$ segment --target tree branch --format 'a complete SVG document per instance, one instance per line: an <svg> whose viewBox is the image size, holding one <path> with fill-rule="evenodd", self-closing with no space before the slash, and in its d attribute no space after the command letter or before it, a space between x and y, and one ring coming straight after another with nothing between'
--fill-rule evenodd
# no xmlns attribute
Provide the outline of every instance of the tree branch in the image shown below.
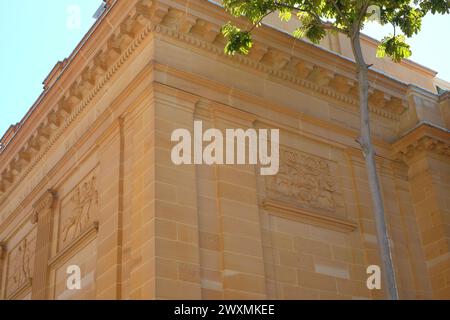
<svg viewBox="0 0 450 320"><path fill-rule="evenodd" d="M251 28L247 31L249 32L253 31L254 28L258 26L258 25L262 23L262 22L266 17L274 12L272 9L271 11L269 11L264 15L255 23L253 24L252 28Z"/></svg>
<svg viewBox="0 0 450 320"><path fill-rule="evenodd" d="M281 7L291 9L292 11L296 11L303 12L310 14L315 18L316 22L320 24L324 29L331 30L341 33L346 33L346 31L335 26L330 23L327 22L322 20L319 15L318 15L310 10L299 8L301 7L295 7L286 3L278 2L277 5Z"/></svg>
<svg viewBox="0 0 450 320"><path fill-rule="evenodd" d="M335 8L338 14L341 18L341 19L345 20L346 18L340 8L338 7L337 2L338 1L333 1L333 5Z"/></svg>

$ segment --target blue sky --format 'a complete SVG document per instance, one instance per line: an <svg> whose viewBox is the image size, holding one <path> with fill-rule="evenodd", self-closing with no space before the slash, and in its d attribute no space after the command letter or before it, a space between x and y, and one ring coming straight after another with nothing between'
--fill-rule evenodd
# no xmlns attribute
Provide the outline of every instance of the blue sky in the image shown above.
<svg viewBox="0 0 450 320"><path fill-rule="evenodd" d="M42 82L57 62L69 56L79 42L96 20L92 17L101 4L102 0L0 0L0 38L2 42L0 52L0 138L10 125L20 121L42 92ZM80 19L76 19L78 11Z"/></svg>
<svg viewBox="0 0 450 320"><path fill-rule="evenodd" d="M450 82L450 62L449 64L450 43L448 34L450 30L450 15L436 15L428 14L423 20L421 30L419 34L407 40L412 49L413 56L409 59L432 69L438 72L438 77ZM380 40L386 36L393 33L393 27L390 25L381 26L375 22L370 21L363 32L376 39Z"/></svg>
<svg viewBox="0 0 450 320"><path fill-rule="evenodd" d="M10 125L19 122L39 96L42 91L42 83L57 61L62 60L70 54L94 22L93 15L102 2L101 0L0 0L0 39L2 39L2 47L0 51L0 137ZM450 82L450 65L449 61L450 43L448 39L448 32L450 28L450 16L427 16L424 20L422 31L419 35L409 40L413 50L412 60L439 72L440 77ZM377 24L371 23L364 32L379 40L385 35L392 32L389 26L381 27Z"/></svg>

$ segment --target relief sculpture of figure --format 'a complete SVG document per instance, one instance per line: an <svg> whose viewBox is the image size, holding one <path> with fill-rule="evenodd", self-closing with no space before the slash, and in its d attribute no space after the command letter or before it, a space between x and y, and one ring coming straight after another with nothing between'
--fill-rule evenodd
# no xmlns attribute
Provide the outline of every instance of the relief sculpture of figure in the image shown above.
<svg viewBox="0 0 450 320"><path fill-rule="evenodd" d="M13 273L12 277L13 285L14 289L17 289L29 279L31 274L30 267L30 259L31 261L30 253L28 247L28 241L26 237L19 245L13 259L12 267Z"/></svg>
<svg viewBox="0 0 450 320"><path fill-rule="evenodd" d="M97 202L97 193L95 185L95 176L90 181L84 182L81 186L77 188L72 197L71 202L75 204L74 211L75 213L67 219L63 229L62 228L63 242L74 239L78 235L80 234L87 225L90 220L91 209L93 201Z"/></svg>

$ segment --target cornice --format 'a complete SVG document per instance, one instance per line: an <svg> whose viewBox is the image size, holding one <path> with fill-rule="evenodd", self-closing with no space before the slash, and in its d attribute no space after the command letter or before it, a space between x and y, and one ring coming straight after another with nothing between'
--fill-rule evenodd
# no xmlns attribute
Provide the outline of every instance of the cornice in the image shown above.
<svg viewBox="0 0 450 320"><path fill-rule="evenodd" d="M440 102L448 100L450 101L450 91L447 91L443 93L439 96L439 100Z"/></svg>
<svg viewBox="0 0 450 320"><path fill-rule="evenodd" d="M396 156L395 158L406 163L412 160L417 156L426 152L435 154L443 157L450 158L450 131L433 126L427 123L422 123L416 128L397 141L393 147Z"/></svg>
<svg viewBox="0 0 450 320"><path fill-rule="evenodd" d="M146 0L141 0L137 6L137 10L133 10L121 24L120 31L112 35L105 50L100 50L93 58L89 67L85 68L59 101L46 116L25 144L4 169L0 175L0 204L17 185L27 177L30 172L46 154L67 129L105 86L150 33L151 29L149 22L154 13L151 7L145 7ZM143 7L139 7L141 3Z"/></svg>
<svg viewBox="0 0 450 320"><path fill-rule="evenodd" d="M89 139L93 137L95 132L104 124L107 119L111 119L111 114L116 111L119 106L123 106L122 102L126 99L127 93L131 91L129 88L135 87L139 84L148 83L146 90L142 91L133 104L126 107L123 114L130 112L138 107L145 99L149 99L153 96L153 92L151 82L147 82L152 71L151 64L148 64L119 95L115 99L113 103L108 105L107 109L91 124L88 130L79 135L79 139L65 145L66 152L62 154L61 158L55 163L55 165L45 172L41 173L41 176L31 181L26 191L22 192L17 203L13 206L0 223L0 233L10 226L17 217L21 213L34 203L33 201L48 187L48 182L59 176L58 180L62 177L67 177L77 170L79 164L84 162L88 158L97 151L100 146L107 142L108 137L115 132L120 125L120 118L116 118L116 120L109 124L106 129L91 142L86 150L81 154L77 155L78 151L84 147ZM33 223L34 211L30 218ZM62 168L68 168L68 171L61 171ZM130 116L125 119L130 119Z"/></svg>
<svg viewBox="0 0 450 320"><path fill-rule="evenodd" d="M408 84L407 96L420 96L421 98L430 100L436 103L439 101L439 96L422 88L415 85L410 84L409 86Z"/></svg>
<svg viewBox="0 0 450 320"><path fill-rule="evenodd" d="M430 68L420 64L412 60L408 59L404 59L399 63L401 64L408 68L416 70L430 77L434 78L438 73L438 72ZM378 48L381 42L378 40L366 34L361 34L361 40L365 42L374 48Z"/></svg>
<svg viewBox="0 0 450 320"><path fill-rule="evenodd" d="M212 42L192 32L186 33L180 32L177 25L172 22L162 22L164 23L155 27L155 32L172 38L203 50L208 51L215 55L227 60L236 62L241 65L267 74L277 80L292 84L296 86L343 103L358 106L357 89L355 80L344 75L335 70L326 68L303 59L263 43L256 42L254 51L248 56L237 55L230 57L225 55L223 51L224 44L222 36L217 31L216 38ZM373 85L370 92L369 103L371 112L388 119L398 120L400 115L406 110L406 100L401 95L395 96L379 89L379 86ZM220 26L214 25L203 31L210 33L210 29L219 30ZM214 38L209 34L209 39ZM176 10L171 8L169 12Z"/></svg>
<svg viewBox="0 0 450 320"><path fill-rule="evenodd" d="M227 57L223 51L224 40L220 33L220 25L228 17L214 5L202 0L187 1L183 0L161 1L139 0L133 2L127 14L108 38L105 46L80 53L87 62L87 67L81 70L75 70L76 66L66 65L45 95L53 95L58 94L62 96L56 104L43 110L41 105L34 109L42 109L42 121L27 128L27 136L20 139L23 143L19 146L15 146L13 155L6 150L8 157L2 154L2 160L6 160L2 165L0 175L0 204L17 185L26 178L31 171L82 112L92 101L136 50L150 33L155 33L184 43L249 68L263 72L280 81L293 84L297 86L350 105L358 105L356 81L334 70L307 61L285 46L280 48L280 43L289 41L288 36L269 28L263 27L261 32L271 33L270 42L256 41L255 48L250 56ZM407 106L402 93L393 95L376 87L370 92L370 108L372 112L382 117L396 121ZM111 24L107 14L119 16L118 12L131 2L115 1L100 24ZM211 13L215 18L216 22L207 21L195 15L193 9ZM72 75L71 85L60 86L60 79L66 72ZM95 41L89 37L85 41ZM217 21L219 16L223 21ZM270 44L278 41L277 45Z"/></svg>

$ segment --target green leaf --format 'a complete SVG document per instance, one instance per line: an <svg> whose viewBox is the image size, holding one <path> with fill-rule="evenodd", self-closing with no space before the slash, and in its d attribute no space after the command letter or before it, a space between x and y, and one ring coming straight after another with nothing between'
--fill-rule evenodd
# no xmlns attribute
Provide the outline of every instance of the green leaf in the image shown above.
<svg viewBox="0 0 450 320"><path fill-rule="evenodd" d="M399 62L403 59L410 57L412 53L409 45L405 41L405 36L401 35L393 36L384 38L378 48L377 53L377 57L382 58L388 56L395 62Z"/></svg>
<svg viewBox="0 0 450 320"><path fill-rule="evenodd" d="M327 24L349 37L358 36L371 12L361 11L366 8L364 0L236 0L223 0L224 9L236 18L243 18L252 24L245 32L229 24L223 28L222 32L228 40L225 50L228 54L242 53L247 54L253 45L251 33L258 26L267 15L273 12L278 12L279 19L284 22L292 21L293 17L300 24L293 31L293 36L297 38L307 38L314 43L318 44L326 35ZM371 9L376 8L377 16L379 13L379 22L384 25L392 25L396 28L401 30L406 37L410 37L420 32L423 17L429 12L442 14L450 13L450 0L370 0ZM403 36L389 36L384 39L377 51L377 57L389 56L393 61L399 61L411 55L411 50ZM359 31L354 27L359 26Z"/></svg>
<svg viewBox="0 0 450 320"><path fill-rule="evenodd" d="M326 36L325 30L321 24L317 22L317 21L313 16L305 12L301 12L296 15L301 25L293 32L294 36L298 38L307 37L312 43L318 44L322 38Z"/></svg>
<svg viewBox="0 0 450 320"><path fill-rule="evenodd" d="M306 37L312 42L316 44L319 44L322 39L326 36L326 32L324 28L320 25L316 24L311 24L306 31Z"/></svg>
<svg viewBox="0 0 450 320"><path fill-rule="evenodd" d="M293 35L294 37L298 38L302 38L306 36L306 30L300 27L298 27L298 28L294 30Z"/></svg>
<svg viewBox="0 0 450 320"><path fill-rule="evenodd" d="M246 31L242 31L238 28L229 22L222 27L221 31L223 35L228 41L225 47L224 52L229 55L233 55L237 53L244 54L248 54L253 44L252 38L250 32Z"/></svg>
<svg viewBox="0 0 450 320"><path fill-rule="evenodd" d="M425 12L423 13L430 12L433 14L439 13L440 14L446 14L450 13L450 1L448 0L428 0L424 1L415 1L420 3L420 8Z"/></svg>
<svg viewBox="0 0 450 320"><path fill-rule="evenodd" d="M292 11L291 13L290 9L283 9L285 10L280 10L279 15L279 17L281 21L285 21L287 22L291 20L292 16Z"/></svg>

